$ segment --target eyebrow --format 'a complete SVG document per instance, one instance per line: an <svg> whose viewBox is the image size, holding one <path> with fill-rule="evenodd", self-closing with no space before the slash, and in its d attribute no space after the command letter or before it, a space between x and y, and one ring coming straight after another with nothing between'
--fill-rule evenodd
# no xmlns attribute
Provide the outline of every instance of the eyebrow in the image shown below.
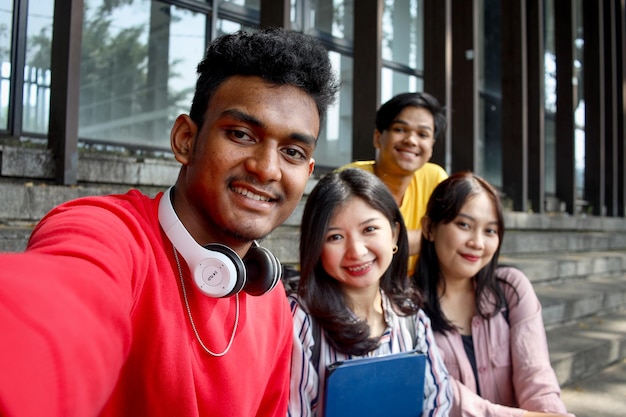
<svg viewBox="0 0 626 417"><path fill-rule="evenodd" d="M459 213L458 216L461 217L468 219L472 221L476 222L476 219L473 217L464 213ZM490 221L486 223L490 225L494 224L497 225L499 224L497 220L493 220L495 221Z"/></svg>
<svg viewBox="0 0 626 417"><path fill-rule="evenodd" d="M402 119L395 119L391 122L390 126L394 124L402 124L408 126L410 126L410 124L406 121ZM417 126L420 128L428 130L433 130L433 129L430 125L426 124L418 124Z"/></svg>
<svg viewBox="0 0 626 417"><path fill-rule="evenodd" d="M266 125L260 120L249 114L236 109L229 109L222 112L222 117L230 117L248 124L258 128L266 129ZM289 137L293 140L308 145L313 146L317 143L317 138L311 135L300 133L294 132L289 134Z"/></svg>
<svg viewBox="0 0 626 417"><path fill-rule="evenodd" d="M359 223L358 226L364 226L370 223L383 220L383 218L381 217L373 217L368 219L367 219ZM330 226L330 224L327 230L328 231L337 230L343 228L340 226Z"/></svg>

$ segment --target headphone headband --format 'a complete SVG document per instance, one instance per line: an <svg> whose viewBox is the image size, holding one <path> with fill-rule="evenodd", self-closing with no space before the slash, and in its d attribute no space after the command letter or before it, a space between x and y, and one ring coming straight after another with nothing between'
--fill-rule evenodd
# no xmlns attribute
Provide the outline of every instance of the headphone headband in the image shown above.
<svg viewBox="0 0 626 417"><path fill-rule="evenodd" d="M159 203L158 214L160 225L178 252L182 255L190 269L195 282L199 289L206 294L213 297L221 297L230 295L234 292L238 292L245 283L245 271L242 261L236 253L226 246L218 244L212 244L204 247L195 240L181 222L174 209L171 201L173 188L171 186L162 196ZM243 271L243 282L236 289L237 279ZM240 268L237 268L239 262Z"/></svg>

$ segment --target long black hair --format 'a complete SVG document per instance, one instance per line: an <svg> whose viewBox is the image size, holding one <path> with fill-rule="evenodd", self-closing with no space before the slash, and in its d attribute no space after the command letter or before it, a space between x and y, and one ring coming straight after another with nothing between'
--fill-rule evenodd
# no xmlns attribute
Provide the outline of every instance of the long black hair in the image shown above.
<svg viewBox="0 0 626 417"><path fill-rule="evenodd" d="M380 339L370 337L370 330L366 321L356 320L346 304L343 292L338 282L324 270L321 260L322 250L330 220L338 209L354 198L360 198L374 209L382 213L389 221L393 229L398 228L397 250L390 265L381 278L380 286L391 301L396 311L402 315L415 314L421 305L421 298L406 273L409 252L406 227L396 202L387 187L373 174L357 168L350 168L331 173L321 179L308 197L302 218L300 244L300 262L301 274L298 286L298 295L304 306L326 333L329 343L337 350L348 354L363 355L377 347Z"/></svg>
<svg viewBox="0 0 626 417"><path fill-rule="evenodd" d="M421 241L420 253L416 266L414 277L415 284L420 289L425 300L424 310L430 318L434 331L450 331L456 327L446 318L441 308L438 290L442 276L434 243L426 238L429 232L440 224L447 224L455 220L465 203L471 198L480 193L485 193L493 202L497 217L497 232L499 239L498 246L490 262L479 271L474 278L476 287L475 306L477 313L485 318L489 318L506 306L506 301L501 285L509 283L497 277L498 259L504 235L504 219L502 211L502 205L497 191L485 180L469 171L464 171L453 174L437 186L432 193L427 206L426 215L428 219L429 230L423 230ZM484 300L488 299L487 294L493 294L494 305L486 305ZM445 292L445 280L443 283Z"/></svg>

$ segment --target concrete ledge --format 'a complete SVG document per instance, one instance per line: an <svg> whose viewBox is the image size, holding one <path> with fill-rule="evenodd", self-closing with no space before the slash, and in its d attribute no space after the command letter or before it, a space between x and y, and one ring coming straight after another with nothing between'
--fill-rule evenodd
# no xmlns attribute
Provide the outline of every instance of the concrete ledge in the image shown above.
<svg viewBox="0 0 626 417"><path fill-rule="evenodd" d="M563 388L561 394L569 412L579 417L624 417L625 412L624 407L626 403L626 359L612 365L598 374L583 380L578 381Z"/></svg>
<svg viewBox="0 0 626 417"><path fill-rule="evenodd" d="M549 251L539 254L525 254L501 255L500 263L513 266L524 271L533 283L541 283L594 276L612 275L626 273L626 249L621 248L613 251L596 250L590 248L584 252L570 253L553 253Z"/></svg>
<svg viewBox="0 0 626 417"><path fill-rule="evenodd" d="M0 252L20 252L24 250L32 230L32 225L15 226L9 227L0 224Z"/></svg>
<svg viewBox="0 0 626 417"><path fill-rule="evenodd" d="M562 214L534 214L519 212L505 212L504 214L506 229L509 230L515 229L534 230L566 230L579 231L583 230L592 231L605 231L610 230L615 232L622 231L626 231L626 219L617 217L602 217L582 215L573 216Z"/></svg>
<svg viewBox="0 0 626 417"><path fill-rule="evenodd" d="M549 329L587 317L597 314L602 314L608 311L614 311L626 306L626 271L620 275L592 278L581 280L570 280L552 285L535 285L535 291L542 305L542 312L545 328Z"/></svg>
<svg viewBox="0 0 626 417"><path fill-rule="evenodd" d="M80 150L77 176L79 181L86 182L114 184L135 185L166 186L174 183L181 165L172 157L156 158L127 156L104 152L92 152ZM8 177L49 180L54 178L54 165L51 150L34 147L1 145L0 150L0 176Z"/></svg>
<svg viewBox="0 0 626 417"><path fill-rule="evenodd" d="M125 193L133 187L126 185L109 184L68 186L50 185L45 183L25 182L5 182L0 182L0 193L3 202L0 206L0 222L23 221L36 222L52 208L66 201L85 196L121 193ZM151 196L165 189L164 187L156 187L144 186L139 188Z"/></svg>
<svg viewBox="0 0 626 417"><path fill-rule="evenodd" d="M610 229L604 231L588 230L582 229L577 231L554 229L556 230L515 229L506 231L504 237L502 245L501 253L506 254L540 254L548 252L555 253L578 252L592 250L613 250L626 248L626 233L617 232Z"/></svg>
<svg viewBox="0 0 626 417"><path fill-rule="evenodd" d="M547 331L547 335L551 362L560 384L566 385L595 374L610 365L626 357L626 310L622 310L580 321L568 326L563 326Z"/></svg>

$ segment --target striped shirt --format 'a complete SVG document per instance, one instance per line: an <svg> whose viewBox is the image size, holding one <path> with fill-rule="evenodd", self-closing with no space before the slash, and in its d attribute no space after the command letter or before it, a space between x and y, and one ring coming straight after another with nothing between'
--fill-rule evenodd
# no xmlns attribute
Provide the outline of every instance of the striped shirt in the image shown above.
<svg viewBox="0 0 626 417"><path fill-rule="evenodd" d="M426 366L424 390L424 405L422 416L447 416L451 407L452 393L447 371L435 343L429 319L421 309L413 316L399 316L393 309L391 303L382 290L383 309L387 328L382 336L378 347L366 355L370 357L415 350L426 354ZM319 332L320 354L317 366L312 363L312 352L314 340L311 318L304 310L295 296L289 296L294 323L294 342L292 354L290 395L288 416L297 417L322 416L324 384L327 365L356 357L336 351L327 341L323 331ZM390 404L390 415L393 415L393 408Z"/></svg>

